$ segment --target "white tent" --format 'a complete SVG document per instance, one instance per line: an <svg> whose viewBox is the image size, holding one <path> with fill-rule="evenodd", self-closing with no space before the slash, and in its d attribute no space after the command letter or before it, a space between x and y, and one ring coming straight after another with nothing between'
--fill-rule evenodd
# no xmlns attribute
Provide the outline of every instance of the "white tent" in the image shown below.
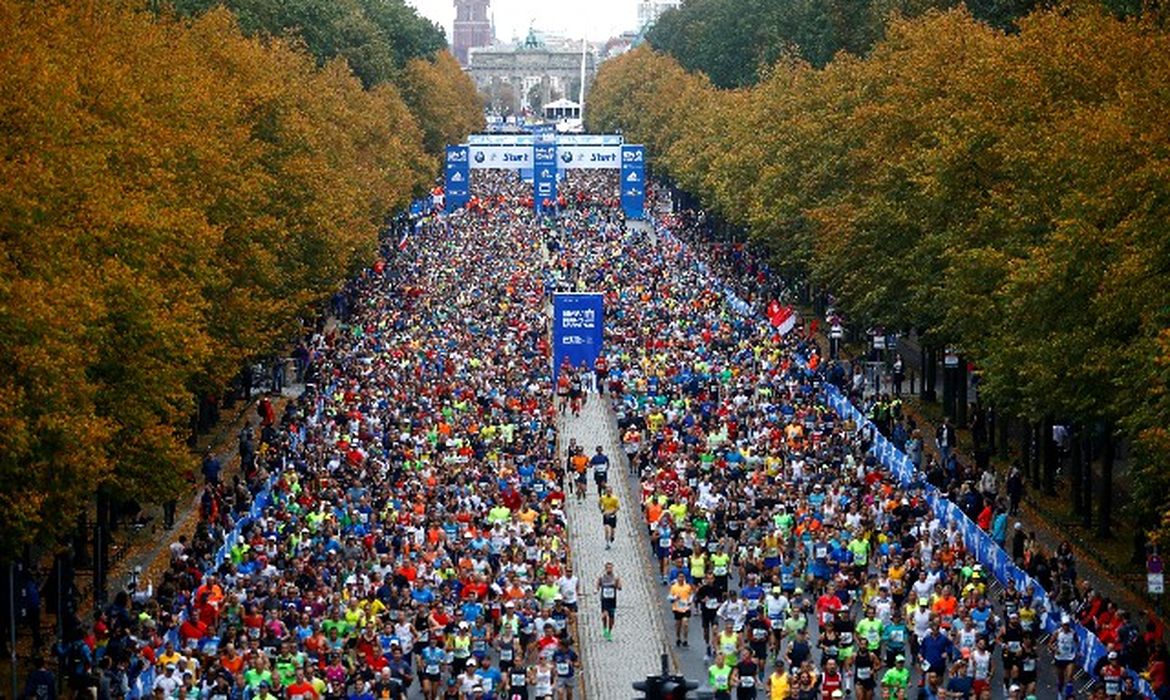
<svg viewBox="0 0 1170 700"><path fill-rule="evenodd" d="M563 119L581 119L581 105L568 99L562 98L550 103L543 105L542 110L544 118L549 121L557 121Z"/></svg>

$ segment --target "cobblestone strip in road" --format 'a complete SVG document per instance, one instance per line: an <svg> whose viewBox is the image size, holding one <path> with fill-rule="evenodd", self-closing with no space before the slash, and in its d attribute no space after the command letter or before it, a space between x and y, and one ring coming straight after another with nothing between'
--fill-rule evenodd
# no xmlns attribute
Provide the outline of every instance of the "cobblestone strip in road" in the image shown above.
<svg viewBox="0 0 1170 700"><path fill-rule="evenodd" d="M574 437L590 456L600 444L611 459L610 481L621 502L615 541L611 550L606 550L601 516L597 506L596 486L590 473L588 497L579 503L570 491L565 506L575 573L580 577L585 594L581 600L579 617L580 655L582 659L585 693L590 700L620 700L637 696L631 684L660 671L660 654L670 652L661 615L662 589L650 570L646 536L643 532L640 509L625 486L627 469L618 439L616 422L607 400L592 393L578 417L567 414L559 422L562 459L568 458L563 451ZM619 594L613 641L606 641L602 635L599 596L594 592L596 580L607 561L612 561L624 587Z"/></svg>

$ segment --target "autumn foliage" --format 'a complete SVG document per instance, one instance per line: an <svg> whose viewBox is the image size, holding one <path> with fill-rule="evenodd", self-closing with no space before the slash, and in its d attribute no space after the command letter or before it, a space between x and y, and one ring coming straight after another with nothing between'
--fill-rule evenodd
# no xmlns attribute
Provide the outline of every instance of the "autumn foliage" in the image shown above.
<svg viewBox="0 0 1170 700"><path fill-rule="evenodd" d="M373 260L382 223L431 182L438 169L424 142L424 130L393 83L364 87L342 58L319 64L295 39L246 37L229 11L216 8L192 20L160 16L119 0L50 1L0 0L0 73L0 183L0 424L0 510L6 519L0 543L5 552L67 529L100 484L119 496L155 500L173 494L193 462L185 443L195 394L221 389L249 358L273 352L289 339L303 316L334 292L344 279ZM461 108L474 108L474 90L452 81L442 68L411 83L414 101L425 104L430 80ZM474 114L457 122L463 129L482 116Z"/></svg>
<svg viewBox="0 0 1170 700"><path fill-rule="evenodd" d="M962 8L893 21L867 57L840 54L821 69L794 59L773 64L756 86L735 92L717 90L705 79L644 46L602 66L591 95L590 130L622 129L628 140L648 144L653 166L769 247L780 270L834 291L853 323L916 330L933 346L956 345L984 371L981 393L1015 415L1037 419L1045 414L1081 426L1100 426L1134 441L1141 513L1165 507L1170 477L1167 327L1170 323L1170 127L1170 36L1155 19L1120 19L1087 3L1024 16L1016 32L1004 33L973 18Z"/></svg>

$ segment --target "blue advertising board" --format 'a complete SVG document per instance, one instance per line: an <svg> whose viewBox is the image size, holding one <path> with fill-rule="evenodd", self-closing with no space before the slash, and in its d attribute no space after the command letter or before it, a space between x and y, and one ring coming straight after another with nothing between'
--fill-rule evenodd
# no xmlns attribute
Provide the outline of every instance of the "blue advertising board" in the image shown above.
<svg viewBox="0 0 1170 700"><path fill-rule="evenodd" d="M448 213L466 205L470 198L470 176L469 147L465 145L448 145L446 148L444 202L444 208Z"/></svg>
<svg viewBox="0 0 1170 700"><path fill-rule="evenodd" d="M639 145L622 144L621 149L621 203L623 211L626 217L632 219L640 219L644 216L645 196L645 146Z"/></svg>
<svg viewBox="0 0 1170 700"><path fill-rule="evenodd" d="M543 211L546 202L555 203L557 196L557 146L553 144L535 144L533 148L533 161L534 203L537 211Z"/></svg>
<svg viewBox="0 0 1170 700"><path fill-rule="evenodd" d="M603 339L603 296L599 293L558 293L553 296L553 378L555 384L560 368L567 361L573 367L580 367L583 363L591 372L595 361L602 349Z"/></svg>

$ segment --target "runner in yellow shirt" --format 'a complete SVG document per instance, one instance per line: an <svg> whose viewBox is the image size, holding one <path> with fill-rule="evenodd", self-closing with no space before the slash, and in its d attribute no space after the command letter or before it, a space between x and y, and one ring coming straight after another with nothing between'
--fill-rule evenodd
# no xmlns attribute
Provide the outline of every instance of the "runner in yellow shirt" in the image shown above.
<svg viewBox="0 0 1170 700"><path fill-rule="evenodd" d="M609 550L614 540L617 521L617 513L620 507L619 500L613 492L612 487L606 486L604 491L600 497L598 502L603 518L603 522L606 545L606 549Z"/></svg>
<svg viewBox="0 0 1170 700"><path fill-rule="evenodd" d="M784 670L783 663L778 659L773 672L768 679L769 694L770 700L787 700L789 693L789 676Z"/></svg>

